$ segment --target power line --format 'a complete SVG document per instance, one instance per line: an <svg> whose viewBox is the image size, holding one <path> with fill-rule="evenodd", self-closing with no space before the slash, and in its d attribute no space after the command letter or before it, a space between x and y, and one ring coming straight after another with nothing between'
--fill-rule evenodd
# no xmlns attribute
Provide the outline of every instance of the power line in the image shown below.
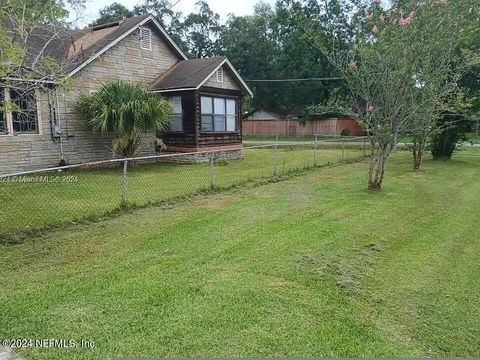
<svg viewBox="0 0 480 360"><path fill-rule="evenodd" d="M251 82L294 82L315 81L330 81L343 80L343 78L339 77L331 77L327 78L308 78L288 79L272 79L266 80L268 79L262 79L246 80L244 81Z"/></svg>
<svg viewBox="0 0 480 360"><path fill-rule="evenodd" d="M170 10L174 7L183 0L179 0L177 1L172 5L170 6L169 10Z"/></svg>

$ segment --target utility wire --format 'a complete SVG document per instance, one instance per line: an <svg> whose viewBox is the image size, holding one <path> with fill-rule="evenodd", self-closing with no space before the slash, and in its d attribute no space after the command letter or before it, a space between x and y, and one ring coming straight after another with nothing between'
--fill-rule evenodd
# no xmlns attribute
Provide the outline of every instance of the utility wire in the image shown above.
<svg viewBox="0 0 480 360"><path fill-rule="evenodd" d="M179 3L182 1L180 0L176 1L173 5L172 4L168 10L170 10L174 7Z"/></svg>
<svg viewBox="0 0 480 360"><path fill-rule="evenodd" d="M294 82L315 81L330 81L343 80L343 78L339 77L331 77L327 78L308 78L288 79L269 79L271 80L262 79L244 80L247 82Z"/></svg>

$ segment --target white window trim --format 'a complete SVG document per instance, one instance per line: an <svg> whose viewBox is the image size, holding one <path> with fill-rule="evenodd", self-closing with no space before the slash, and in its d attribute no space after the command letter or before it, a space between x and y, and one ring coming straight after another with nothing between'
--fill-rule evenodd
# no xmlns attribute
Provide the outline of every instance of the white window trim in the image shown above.
<svg viewBox="0 0 480 360"><path fill-rule="evenodd" d="M146 27L142 26L139 28L140 36L140 48L143 50L147 50L151 51L152 49L152 30ZM145 42L143 38L143 33L144 31L148 33L148 46L145 46Z"/></svg>
<svg viewBox="0 0 480 360"><path fill-rule="evenodd" d="M42 105L40 99L41 94L39 89L37 88L36 87L35 92L36 107L37 119L37 133L35 134L30 134L33 135L43 135L43 123L41 107Z"/></svg>
<svg viewBox="0 0 480 360"><path fill-rule="evenodd" d="M5 111L6 119L6 134L1 134L4 136L13 136L13 117L11 111L7 111L6 113ZM10 93L9 88L3 88L4 94L4 98L5 102L10 102L11 98L10 97Z"/></svg>
<svg viewBox="0 0 480 360"><path fill-rule="evenodd" d="M207 95L200 95L200 121L201 121L200 125L201 133L212 134L234 134L239 132L239 119L237 110L238 104L238 100L233 98L227 97ZM227 119L229 115L231 116L234 114L227 114L227 100L233 100L235 103L235 130L231 131L227 131ZM202 120L203 115L209 116L213 116L213 131L206 131L202 130L202 125L203 118ZM214 119L215 115L225 116L225 131L215 131L215 126ZM203 110L201 106L201 98L203 97L212 99L212 113L203 113ZM215 114L215 110L214 101L216 99L220 99L224 100L225 104L225 114Z"/></svg>
<svg viewBox="0 0 480 360"><path fill-rule="evenodd" d="M5 112L6 118L6 133L0 135L0 137L5 136L23 136L21 137L43 135L43 127L41 110L40 93L39 89L34 89L35 94L36 110L37 115L36 119L37 123L37 132L33 133L24 133L20 132L18 133L13 131L13 115L11 111ZM4 91L4 98L5 102L11 102L10 89L6 87L1 89Z"/></svg>
<svg viewBox="0 0 480 360"><path fill-rule="evenodd" d="M173 98L178 98L180 99L181 111L180 113L175 113L174 111L172 115L181 115L181 124L182 130L178 131L173 131L175 130L170 129L170 132L176 134L180 134L185 132L184 129L184 121L183 117L184 113L183 108L183 101L182 96L173 96L168 99L171 104L173 100Z"/></svg>

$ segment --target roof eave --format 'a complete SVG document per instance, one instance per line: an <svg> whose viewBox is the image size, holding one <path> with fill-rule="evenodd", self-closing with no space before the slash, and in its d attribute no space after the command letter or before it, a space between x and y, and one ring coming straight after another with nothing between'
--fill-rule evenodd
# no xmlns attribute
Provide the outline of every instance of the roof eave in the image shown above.
<svg viewBox="0 0 480 360"><path fill-rule="evenodd" d="M191 91L197 90L197 88L193 87L187 87L183 88L179 88L165 89L154 90L151 92L155 93L159 93L174 92Z"/></svg>

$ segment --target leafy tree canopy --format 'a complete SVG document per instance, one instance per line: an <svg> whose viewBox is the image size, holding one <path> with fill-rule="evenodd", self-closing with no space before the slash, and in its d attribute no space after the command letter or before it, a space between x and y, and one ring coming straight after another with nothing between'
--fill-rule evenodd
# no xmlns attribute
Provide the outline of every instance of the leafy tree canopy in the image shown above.
<svg viewBox="0 0 480 360"><path fill-rule="evenodd" d="M110 5L103 8L100 12L100 16L95 21L90 24L90 26L96 26L105 24L117 21L123 20L134 15L134 13L127 8L121 4L115 2Z"/></svg>

